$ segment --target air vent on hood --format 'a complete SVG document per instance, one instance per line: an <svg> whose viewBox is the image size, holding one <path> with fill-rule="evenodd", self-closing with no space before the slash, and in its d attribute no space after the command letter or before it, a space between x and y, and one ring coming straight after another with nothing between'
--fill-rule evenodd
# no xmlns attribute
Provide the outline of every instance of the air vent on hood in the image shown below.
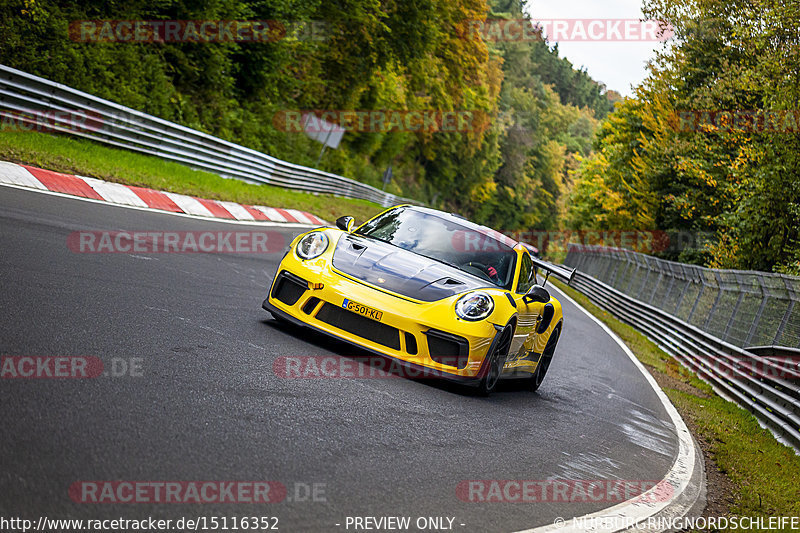
<svg viewBox="0 0 800 533"><path fill-rule="evenodd" d="M490 283L451 266L390 244L375 240L369 240L352 234L340 238L333 255L333 266L342 273L387 291L426 302L436 301L474 289L494 286Z"/></svg>

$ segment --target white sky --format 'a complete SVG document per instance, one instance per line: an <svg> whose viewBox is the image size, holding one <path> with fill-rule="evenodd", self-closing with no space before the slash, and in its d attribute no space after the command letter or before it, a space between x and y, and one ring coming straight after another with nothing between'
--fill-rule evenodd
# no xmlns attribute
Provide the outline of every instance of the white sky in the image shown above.
<svg viewBox="0 0 800 533"><path fill-rule="evenodd" d="M585 67L591 77L625 96L632 96L631 87L639 84L646 76L645 64L653 55L653 50L662 48L663 44L658 42L575 42L559 42L560 56L569 59L576 68ZM640 19L644 17L641 10L642 0L528 0L527 9L533 20L570 19Z"/></svg>

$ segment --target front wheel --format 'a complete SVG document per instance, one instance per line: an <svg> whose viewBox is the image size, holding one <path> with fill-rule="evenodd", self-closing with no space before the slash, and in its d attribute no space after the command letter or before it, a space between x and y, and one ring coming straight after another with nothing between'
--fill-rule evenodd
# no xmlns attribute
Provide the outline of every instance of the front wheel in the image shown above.
<svg viewBox="0 0 800 533"><path fill-rule="evenodd" d="M542 354L542 356L533 375L530 379L530 390L535 391L539 389L546 375L552 360L560 335L560 327L556 327L553 331Z"/></svg>
<svg viewBox="0 0 800 533"><path fill-rule="evenodd" d="M485 374L479 383L478 389L480 395L487 396L493 392L498 382L507 357L509 352L513 337L513 332L511 327L507 326L498 336L490 349L490 353L487 354L488 363Z"/></svg>

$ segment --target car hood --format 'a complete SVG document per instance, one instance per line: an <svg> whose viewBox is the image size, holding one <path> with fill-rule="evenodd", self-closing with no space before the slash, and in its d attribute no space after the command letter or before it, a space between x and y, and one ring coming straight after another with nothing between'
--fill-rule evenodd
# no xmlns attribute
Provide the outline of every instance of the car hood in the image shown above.
<svg viewBox="0 0 800 533"><path fill-rule="evenodd" d="M492 284L458 269L387 243L351 234L344 234L339 240L333 254L333 266L341 272L391 292L419 300L430 302L440 300L461 293L480 288L498 288Z"/></svg>

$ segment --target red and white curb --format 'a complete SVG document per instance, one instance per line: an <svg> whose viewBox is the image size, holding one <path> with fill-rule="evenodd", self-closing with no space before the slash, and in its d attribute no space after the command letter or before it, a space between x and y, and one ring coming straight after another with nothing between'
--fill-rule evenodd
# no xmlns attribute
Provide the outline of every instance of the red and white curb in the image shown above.
<svg viewBox="0 0 800 533"><path fill-rule="evenodd" d="M292 209L258 206L200 198L174 193L104 181L93 178L60 173L29 166L0 161L0 184L30 188L64 194L114 204L211 218L232 220L246 222L266 222L311 225L328 225L325 221L310 213Z"/></svg>

